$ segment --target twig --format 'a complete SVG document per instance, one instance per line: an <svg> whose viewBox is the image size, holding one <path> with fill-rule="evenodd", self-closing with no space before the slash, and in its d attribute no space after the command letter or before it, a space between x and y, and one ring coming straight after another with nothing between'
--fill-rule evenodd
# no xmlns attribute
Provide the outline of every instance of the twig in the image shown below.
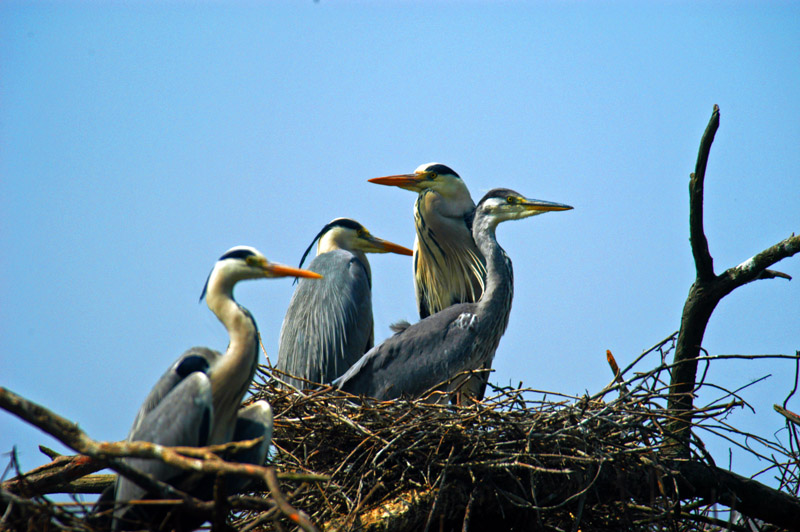
<svg viewBox="0 0 800 532"><path fill-rule="evenodd" d="M774 405L775 410L786 418L788 422L792 423L800 427L800 415L786 409L778 405Z"/></svg>
<svg viewBox="0 0 800 532"><path fill-rule="evenodd" d="M290 505L283 495L279 487L278 479L274 467L270 466L265 468L265 477L266 483L269 488L278 507L289 519L302 528L307 531L313 531L317 530L305 513L296 509Z"/></svg>

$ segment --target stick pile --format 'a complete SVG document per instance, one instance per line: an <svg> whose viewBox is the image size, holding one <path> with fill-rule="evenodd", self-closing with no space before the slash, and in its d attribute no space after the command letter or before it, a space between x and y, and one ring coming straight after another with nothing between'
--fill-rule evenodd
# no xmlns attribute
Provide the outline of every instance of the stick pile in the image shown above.
<svg viewBox="0 0 800 532"><path fill-rule="evenodd" d="M271 458L280 473L280 491L292 506L306 513L319 530L410 531L550 530L554 531L597 530L791 530L766 526L740 516L716 515L715 501L732 507L722 488L726 479L703 484L719 470L705 451L700 434L709 430L737 442L748 442L752 452L764 459L771 476L778 479L791 516L800 486L798 431L789 424L788 446L742 433L726 423L726 415L746 404L738 394L720 389L717 399L693 411L693 429L688 459L665 428L672 417L667 409L670 366L663 362L675 339L673 335L652 349L663 361L654 369L623 379L633 364L621 372L613 362L614 383L593 396L573 397L527 389L497 388L483 402L462 407L418 401L377 402L350 397L331 389L301 392L283 386L266 367L260 368L252 399L268 398L275 413L274 451ZM88 506L64 506L39 495L21 496L4 489L0 494L8 517L0 516L0 529L86 531L100 530L88 516ZM248 495L225 499L214 523L214 530L295 530L298 524L271 502L270 493L263 484ZM235 510L225 525L226 507Z"/></svg>
<svg viewBox="0 0 800 532"><path fill-rule="evenodd" d="M415 401L360 402L331 390L301 393L281 387L263 367L254 399L267 398L275 411L275 462L281 471L295 471L327 475L331 480L321 483L284 482L281 490L323 530L461 530L514 529L571 530L577 522L582 530L621 529L660 530L679 524L686 529L729 525L710 515L713 501L686 497L681 471L675 471L675 439L665 432L669 366L663 365L625 381L619 378L614 385L591 397L566 397L527 389L495 388L492 396L475 405L460 407ZM731 392L722 392L720 399L694 412L695 426L730 433L739 432L724 423L725 416L745 403ZM786 480L784 488L797 495L798 468L795 451L767 442L772 451L771 466ZM690 451L693 464L714 466L696 433ZM243 530L259 529L269 521L261 514L245 514L236 523ZM669 351L673 336L653 350Z"/></svg>

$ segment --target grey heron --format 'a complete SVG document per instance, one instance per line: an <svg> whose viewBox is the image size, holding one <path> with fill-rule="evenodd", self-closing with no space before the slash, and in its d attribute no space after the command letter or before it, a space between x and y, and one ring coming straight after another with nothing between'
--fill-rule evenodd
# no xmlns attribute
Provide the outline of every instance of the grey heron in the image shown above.
<svg viewBox="0 0 800 532"><path fill-rule="evenodd" d="M300 280L289 305L281 330L277 368L288 375L284 380L298 388L302 388L304 380L319 383L329 382L338 377L360 358L374 343L374 333L371 288L371 269L365 253L393 253L412 256L412 250L375 237L360 223L348 218L338 218L325 225L312 241L300 260L300 267L317 241L317 255L310 264L309 269L322 275L322 280Z"/></svg>
<svg viewBox="0 0 800 532"><path fill-rule="evenodd" d="M235 301L232 291L237 282L250 279L291 276L295 277L320 278L320 274L270 262L253 247L239 246L226 251L215 264L206 282L201 297L227 330L231 340L224 354L204 347L191 348L178 358L157 382L145 400L135 419L128 436L127 441L146 441L167 446L204 446L264 436L262 443L255 448L227 458L242 462L263 464L271 441L272 429L272 411L267 401L260 401L241 409L242 399L254 376L258 359L258 333L256 323L250 312ZM126 501L148 497L145 490L121 475L115 489L115 507L112 528L118 530L141 528L143 524L158 529L168 512L152 507L131 508ZM213 484L211 479L202 479L156 460L129 458L124 462L142 472L203 498L210 498ZM202 523L203 517L181 516L167 526L182 529ZM236 479L228 484L229 492L244 487L245 482Z"/></svg>
<svg viewBox="0 0 800 532"><path fill-rule="evenodd" d="M417 302L420 318L423 319L453 304L478 301L483 290L486 271L485 262L472 237L469 220L476 208L468 189L458 174L446 165L438 163L428 163L419 166L414 173L371 178L367 181L377 184L395 186L418 193L414 208L414 217L416 232L413 267Z"/></svg>
<svg viewBox="0 0 800 532"><path fill-rule="evenodd" d="M491 361L507 325L511 307L513 291L513 273L511 261L497 241L495 231L498 224L504 221L521 219L546 212L568 210L573 208L567 205L525 198L511 189L492 189L481 200L477 206L472 224L472 233L479 250L486 259L487 273L484 293L477 302L453 305L404 329L369 351L334 384L345 392L386 400L402 397L415 398L442 382L455 377L465 371L479 369ZM444 391L450 394L462 384L456 378Z"/></svg>
<svg viewBox="0 0 800 532"><path fill-rule="evenodd" d="M416 297L420 320L440 311L454 304L478 301L483 291L486 272L485 259L479 251L472 236L471 221L475 206L469 191L460 176L448 166L440 163L428 163L419 166L413 173L371 178L372 183L398 187L418 193L414 208L414 218L416 233L413 268ZM465 382L459 392L480 400L483 396L489 375L487 371L473 376ZM400 330L406 324L400 323L394 330ZM482 369L489 370L490 364Z"/></svg>

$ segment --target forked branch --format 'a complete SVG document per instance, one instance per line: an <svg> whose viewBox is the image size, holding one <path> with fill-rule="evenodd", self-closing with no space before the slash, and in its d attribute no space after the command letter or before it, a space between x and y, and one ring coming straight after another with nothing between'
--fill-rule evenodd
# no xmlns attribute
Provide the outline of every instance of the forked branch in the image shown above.
<svg viewBox="0 0 800 532"><path fill-rule="evenodd" d="M710 121L701 140L695 171L690 177L690 239L697 275L691 287L684 306L674 359L674 366L670 386L669 408L675 414L671 429L678 436L675 442L678 454L686 454L697 374L697 361L708 322L718 302L735 289L754 280L777 278L791 279L789 275L766 269L779 261L800 252L800 236L793 235L718 275L714 275L713 262L704 231L703 212L703 195L705 175L711 145L719 125L719 107L715 105Z"/></svg>

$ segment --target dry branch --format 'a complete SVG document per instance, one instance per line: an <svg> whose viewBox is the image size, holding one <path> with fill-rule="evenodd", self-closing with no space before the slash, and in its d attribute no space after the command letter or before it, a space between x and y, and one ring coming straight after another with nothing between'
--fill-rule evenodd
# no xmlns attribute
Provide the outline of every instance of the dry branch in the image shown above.
<svg viewBox="0 0 800 532"><path fill-rule="evenodd" d="M96 460L84 455L75 456L58 456L51 462L35 469L20 477L2 483L2 488L18 494L37 494L63 492L63 488L88 475L107 467L107 463L103 460ZM74 493L100 493L92 491L83 491L86 485L86 481L75 486L75 491L69 490Z"/></svg>
<svg viewBox="0 0 800 532"><path fill-rule="evenodd" d="M737 288L754 280L780 277L790 279L788 275L766 269L779 261L800 252L800 236L791 236L719 275L714 275L713 262L704 231L703 210L703 197L705 174L711 145L719 125L719 107L715 105L711 118L701 140L695 171L690 177L690 242L696 268L696 278L691 287L684 306L674 359L675 365L671 380L669 405L676 418L670 424L676 436L675 447L678 454L685 454L685 444L691 424L691 415L697 379L697 363L706 327L715 308L721 299Z"/></svg>
<svg viewBox="0 0 800 532"><path fill-rule="evenodd" d="M236 447L254 445L257 441L238 442L206 448L167 447L147 442L96 442L90 438L75 424L41 406L18 395L0 386L0 407L43 430L74 450L92 459L105 462L108 466L151 491L167 497L179 499L193 510L200 511L207 510L206 505L164 483L137 472L117 458L132 457L157 459L182 469L212 474L237 474L262 480L269 488L278 507L289 519L308 532L317 530L306 514L293 508L279 491L277 479L273 467L264 467L248 464L225 462L214 453Z"/></svg>
<svg viewBox="0 0 800 532"><path fill-rule="evenodd" d="M786 409L778 405L774 405L775 410L786 418L788 422L795 424L795 425L800 426L800 415Z"/></svg>

